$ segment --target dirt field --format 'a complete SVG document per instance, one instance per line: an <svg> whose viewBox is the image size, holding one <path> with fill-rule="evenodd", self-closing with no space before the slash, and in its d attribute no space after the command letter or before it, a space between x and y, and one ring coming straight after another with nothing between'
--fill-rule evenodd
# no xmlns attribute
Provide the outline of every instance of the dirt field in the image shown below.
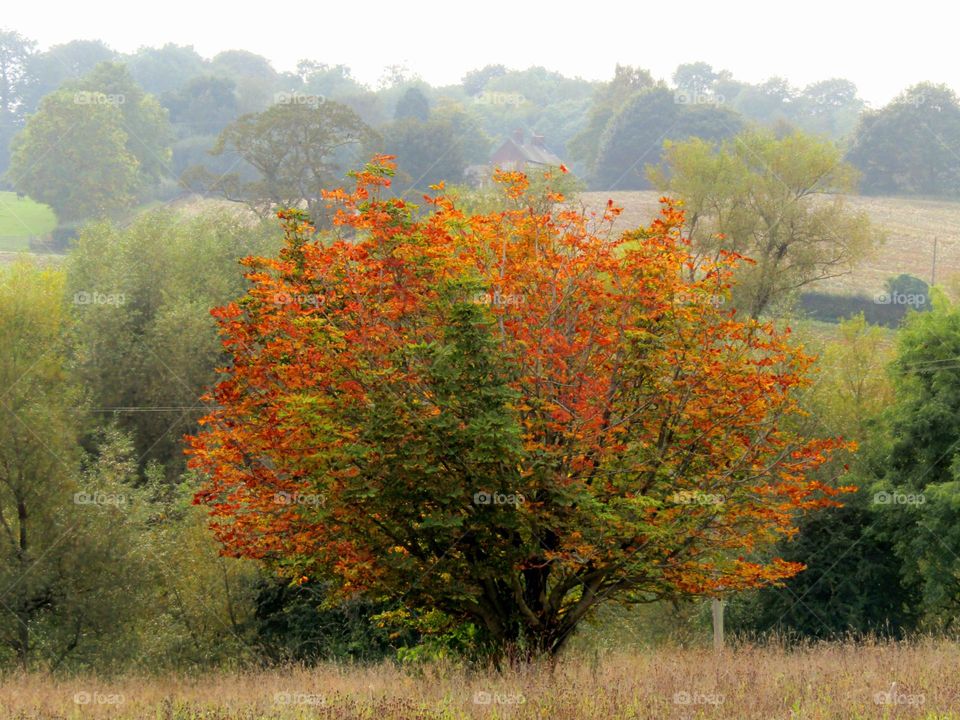
<svg viewBox="0 0 960 720"><path fill-rule="evenodd" d="M960 277L960 203L906 198L850 197L849 204L852 209L865 211L875 224L886 231L888 238L886 245L873 257L868 259L850 276L821 283L819 289L872 294L881 290L886 279L905 272L930 282L933 257L934 238L938 239L937 283L949 282L951 278ZM618 220L618 227L627 228L647 224L659 212L658 193L649 192L584 193L582 198L589 207L601 208L609 198L625 210Z"/></svg>

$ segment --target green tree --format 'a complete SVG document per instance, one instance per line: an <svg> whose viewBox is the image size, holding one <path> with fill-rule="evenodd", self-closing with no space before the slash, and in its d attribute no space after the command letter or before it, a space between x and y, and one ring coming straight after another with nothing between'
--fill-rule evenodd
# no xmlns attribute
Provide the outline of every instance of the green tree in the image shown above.
<svg viewBox="0 0 960 720"><path fill-rule="evenodd" d="M917 588L925 625L955 627L960 607L960 530L956 520L960 504L960 390L960 308L935 294L933 311L909 314L898 336L896 359L891 367L896 401L887 409L881 431L868 448L869 461L863 475L873 482L871 490L873 505L885 538L896 547L896 556L903 567L903 583Z"/></svg>
<svg viewBox="0 0 960 720"><path fill-rule="evenodd" d="M157 96L164 93L177 91L191 79L206 73L206 61L190 46L183 46L168 43L161 47L144 47L125 59L125 63L136 83L146 91Z"/></svg>
<svg viewBox="0 0 960 720"><path fill-rule="evenodd" d="M67 43L53 46L46 51L32 55L27 68L30 79L27 96L25 103L27 112L35 112L45 96L59 89L65 81L82 77L92 71L100 63L114 60L117 54L100 40L75 40Z"/></svg>
<svg viewBox="0 0 960 720"><path fill-rule="evenodd" d="M0 582L0 613L6 617L0 625L0 657L15 660L22 668L37 663L55 667L68 658L90 650L92 644L113 645L121 628L136 607L138 570L127 512L132 501L131 470L120 436L101 438L93 455L86 459L78 443L85 420L82 394L69 375L65 339L67 317L63 310L64 277L61 271L42 270L24 261L0 271L0 385L4 390L0 406Z"/></svg>
<svg viewBox="0 0 960 720"><path fill-rule="evenodd" d="M473 96L478 94L484 90L486 86L492 79L506 75L508 71L504 65L500 64L489 64L482 68L467 72L463 77L461 82L465 92L469 96Z"/></svg>
<svg viewBox="0 0 960 720"><path fill-rule="evenodd" d="M397 104L394 116L395 121L410 119L425 123L429 119L430 113L430 105L428 99L420 89L416 87L408 88Z"/></svg>
<svg viewBox="0 0 960 720"><path fill-rule="evenodd" d="M254 179L247 179L238 172L215 176L202 168L188 173L188 180L211 192L246 204L262 216L268 215L278 206L305 206L311 217L318 223L324 218L325 202L320 194L322 188L340 184L342 166L351 158L351 151L372 142L376 135L353 110L337 102L297 102L295 95L290 102L274 105L262 113L242 116L223 130L213 151L214 155L228 153L251 165L260 175Z"/></svg>
<svg viewBox="0 0 960 720"><path fill-rule="evenodd" d="M432 185L442 182L456 184L462 181L464 169L467 163L465 153L485 154L486 140L478 126L463 113L449 110L437 114L425 122L409 119L395 121L382 130L384 152L396 157L399 165L403 167L403 172L397 176L394 185L399 193L413 189L425 191Z"/></svg>
<svg viewBox="0 0 960 720"><path fill-rule="evenodd" d="M960 118L960 104L954 92L944 85L922 83L908 88L882 110L863 113L847 157L863 174L863 191L870 194L954 196L960 194Z"/></svg>
<svg viewBox="0 0 960 720"><path fill-rule="evenodd" d="M14 135L22 125L25 108L25 98L30 80L28 69L30 59L35 51L35 42L26 38L14 31L0 30L0 175L6 170L9 162L9 145Z"/></svg>
<svg viewBox="0 0 960 720"><path fill-rule="evenodd" d="M309 60L301 60L297 66L297 73L302 84L302 90L306 93L344 102L346 98L369 94L365 87L354 78L349 67L341 64L332 66Z"/></svg>
<svg viewBox="0 0 960 720"><path fill-rule="evenodd" d="M160 105L157 98L144 92L136 83L125 66L119 63L106 62L100 64L91 72L80 79L65 83L64 89L74 92L76 102L95 103L101 96L105 96L108 104L116 105L121 112L127 151L137 159L141 181L144 186L154 185L169 171L171 131L166 110Z"/></svg>
<svg viewBox="0 0 960 720"><path fill-rule="evenodd" d="M712 93L714 84L721 77L708 63L701 61L681 64L676 69L672 77L674 84L680 92L688 94L692 97L696 97Z"/></svg>
<svg viewBox="0 0 960 720"><path fill-rule="evenodd" d="M236 83L239 109L241 113L255 113L263 111L274 102L276 93L280 89L280 77L267 59L261 56L245 50L229 50L217 54L210 62L211 74L231 79Z"/></svg>
<svg viewBox="0 0 960 720"><path fill-rule="evenodd" d="M591 177L596 170L596 162L603 133L609 122L624 105L629 100L642 91L653 87L655 83L649 71L631 66L617 64L613 79L596 90L585 126L568 142L568 149L573 159L585 176Z"/></svg>
<svg viewBox="0 0 960 720"><path fill-rule="evenodd" d="M151 461L164 466L164 476L172 483L184 468L179 438L193 429L204 408L195 400L216 377L215 369L223 358L209 308L236 294L244 285L237 259L278 246L278 230L251 224L240 212L205 212L188 219L167 211L141 215L127 229L105 222L84 228L67 261L69 297L73 302L75 363L76 374L104 419L116 415L118 426L132 436L142 467ZM100 298L115 299L108 307Z"/></svg>
<svg viewBox="0 0 960 720"><path fill-rule="evenodd" d="M769 126L791 121L794 115L797 96L797 90L791 86L786 79L779 77L773 77L757 85L748 85L741 89L732 103L732 107L746 117L759 123Z"/></svg>
<svg viewBox="0 0 960 720"><path fill-rule="evenodd" d="M750 257L754 263L740 268L734 302L753 317L758 317L774 304L790 299L797 290L815 281L845 274L878 244L881 238L864 213L848 210L843 195L855 188L856 170L843 162L839 149L830 142L795 131L779 137L770 130L747 131L718 145L698 138L666 145L663 167L650 167L647 173L658 190L684 199L689 237L699 253L711 257L724 250Z"/></svg>
<svg viewBox="0 0 960 720"><path fill-rule="evenodd" d="M846 139L852 134L865 107L864 101L859 98L856 84L844 79L835 78L814 83L807 86L796 100L797 110L792 117L797 125L808 132L826 135L835 140Z"/></svg>
<svg viewBox="0 0 960 720"><path fill-rule="evenodd" d="M78 94L70 91L60 91L44 98L39 110L29 118L24 129L14 139L11 162L7 177L15 188L53 207L60 219L67 222L108 215L132 206L140 185L138 159L128 148L129 137L125 131L123 115L117 104L101 93Z"/></svg>
<svg viewBox="0 0 960 720"><path fill-rule="evenodd" d="M690 104L683 102L683 98L661 85L636 94L609 122L600 142L593 185L606 190L644 189L649 187L644 175L645 164L659 163L665 140L680 140L691 137L714 141L729 137L740 131L742 123L738 116L725 108L707 104Z"/></svg>
<svg viewBox="0 0 960 720"><path fill-rule="evenodd" d="M227 78L207 76L200 76L192 79L176 91L165 94L161 101L170 113L170 120L177 130L177 134L181 137L201 135L216 135L238 115L238 109L235 83Z"/></svg>

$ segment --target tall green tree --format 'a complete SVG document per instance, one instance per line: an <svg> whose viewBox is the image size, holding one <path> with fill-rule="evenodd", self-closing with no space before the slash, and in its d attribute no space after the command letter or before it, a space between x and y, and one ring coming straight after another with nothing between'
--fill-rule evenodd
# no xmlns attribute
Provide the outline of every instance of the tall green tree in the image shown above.
<svg viewBox="0 0 960 720"><path fill-rule="evenodd" d="M693 104L682 102L683 98L665 87L659 86L638 93L612 117L605 129L599 147L593 185L604 190L644 189L649 187L644 171L645 165L659 163L665 140L680 140L692 137L715 141L737 134L742 129L742 121L736 114L723 107L707 104Z"/></svg>
<svg viewBox="0 0 960 720"><path fill-rule="evenodd" d="M9 146L14 135L22 125L26 107L26 96L31 78L28 71L29 62L35 50L36 43L14 31L0 30L0 175L6 170L9 162Z"/></svg>
<svg viewBox="0 0 960 720"><path fill-rule="evenodd" d="M79 102L96 103L100 94L106 97L107 103L116 105L121 113L127 151L137 159L140 179L144 187L154 184L169 173L171 131L167 112L160 104L157 98L145 92L136 83L125 65L113 62L100 63L92 72L77 80L65 83L64 88L75 93L75 100Z"/></svg>
<svg viewBox="0 0 960 720"><path fill-rule="evenodd" d="M952 196L960 195L960 104L954 91L943 85L923 83L908 88L883 109L866 113L861 117L847 157L863 174L863 191L870 194L886 194Z"/></svg>
<svg viewBox="0 0 960 720"><path fill-rule="evenodd" d="M227 50L216 55L210 62L210 70L213 75L230 78L236 83L240 113L258 113L268 108L274 100L276 94L280 89L280 76L265 57L244 50Z"/></svg>
<svg viewBox="0 0 960 720"><path fill-rule="evenodd" d="M65 90L47 96L14 140L8 180L15 188L53 207L61 221L71 222L108 215L132 206L140 186L140 162L130 150L122 110L104 94L95 93L79 96L74 92Z"/></svg>
<svg viewBox="0 0 960 720"><path fill-rule="evenodd" d="M903 566L903 581L918 588L925 625L955 628L960 612L960 530L957 521L960 504L960 361L960 307L935 294L933 312L910 313L898 336L897 353L892 369L896 399L886 412L883 428L867 450L870 462L864 473L872 482L873 501L886 539L895 545L897 559Z"/></svg>
<svg viewBox="0 0 960 720"><path fill-rule="evenodd" d="M654 86L654 79L648 70L631 66L617 64L613 79L596 90L585 126L567 144L572 160L578 164L578 171L590 178L596 170L596 162L603 133L609 122L625 103L638 93Z"/></svg>
<svg viewBox="0 0 960 720"><path fill-rule="evenodd" d="M854 131L865 106L864 101L859 97L856 85L849 80L838 78L834 78L813 83L805 87L796 102L797 109L793 116L795 123L807 132L825 135L835 140L848 140Z"/></svg>

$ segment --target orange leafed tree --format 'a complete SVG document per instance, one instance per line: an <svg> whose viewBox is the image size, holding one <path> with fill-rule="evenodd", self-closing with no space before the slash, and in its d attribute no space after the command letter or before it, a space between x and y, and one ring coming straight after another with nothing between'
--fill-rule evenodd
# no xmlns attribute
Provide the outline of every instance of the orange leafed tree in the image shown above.
<svg viewBox="0 0 960 720"><path fill-rule="evenodd" d="M557 653L586 614L604 601L638 602L748 588L781 581L803 568L781 560L758 561L772 541L793 533L799 512L830 505L845 488L814 480L814 472L843 441L797 437L787 429L814 361L772 324L740 319L724 306L737 256L695 265L681 232L682 214L668 203L650 227L614 235L612 203L602 215L564 209L541 215L524 205L525 176L515 172L498 175L511 201L501 212L468 216L441 189L421 209L387 195L393 165L379 157L356 176L356 189L326 194L338 208L334 233L317 236L301 212L283 211L286 245L277 258L247 258L249 290L243 298L214 311L230 361L209 397L214 407L190 442L191 465L206 479L195 500L209 507L213 529L229 554L261 559L293 578L335 578L340 592L393 599L412 609L439 608L452 622L473 622L495 649L521 643L533 653Z"/></svg>

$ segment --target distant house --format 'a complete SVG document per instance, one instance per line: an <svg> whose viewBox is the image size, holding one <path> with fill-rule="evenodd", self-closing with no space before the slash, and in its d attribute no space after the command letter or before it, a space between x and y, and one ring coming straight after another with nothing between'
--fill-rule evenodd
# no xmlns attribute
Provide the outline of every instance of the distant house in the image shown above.
<svg viewBox="0 0 960 720"><path fill-rule="evenodd" d="M543 135L533 133L527 140L523 129L517 129L501 146L492 153L489 163L485 165L471 165L464 170L467 178L474 186L483 186L489 182L494 168L509 171L520 171L527 172L531 170L558 167L562 164L562 160L545 146Z"/></svg>
<svg viewBox="0 0 960 720"><path fill-rule="evenodd" d="M526 171L531 166L543 168L554 167L560 167L562 160L544 145L544 136L537 134L532 134L527 142L523 129L518 129L491 155L490 164L504 170L513 170Z"/></svg>

